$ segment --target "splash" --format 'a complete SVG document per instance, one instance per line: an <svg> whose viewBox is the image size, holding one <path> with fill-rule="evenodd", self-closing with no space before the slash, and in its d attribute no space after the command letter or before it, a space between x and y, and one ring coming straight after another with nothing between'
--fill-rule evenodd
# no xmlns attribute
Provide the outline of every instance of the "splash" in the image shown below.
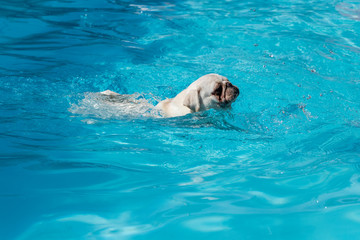
<svg viewBox="0 0 360 240"><path fill-rule="evenodd" d="M70 112L74 114L103 119L122 119L147 118L157 118L161 117L160 112L154 108L154 106L149 99L147 99L144 95L139 93L119 95L113 96L106 95L99 93L86 93L84 98L77 103L73 103L69 109Z"/></svg>

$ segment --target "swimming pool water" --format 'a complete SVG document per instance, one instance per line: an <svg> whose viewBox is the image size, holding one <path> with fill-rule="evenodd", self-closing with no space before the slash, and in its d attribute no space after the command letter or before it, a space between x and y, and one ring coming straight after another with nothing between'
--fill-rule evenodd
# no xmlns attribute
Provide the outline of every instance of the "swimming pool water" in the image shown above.
<svg viewBox="0 0 360 240"><path fill-rule="evenodd" d="M300 0L248 1L183 1L53 0L20 0L16 1L1 1L0 22L0 239L278 239L357 239L360 234L360 33L360 1L305 1ZM213 72L226 76L240 89L241 94L230 111L211 111L168 119L158 118L134 111L124 111L99 104L92 93L109 89L124 94L134 94L146 104L155 104L157 100L173 97L198 77Z"/></svg>

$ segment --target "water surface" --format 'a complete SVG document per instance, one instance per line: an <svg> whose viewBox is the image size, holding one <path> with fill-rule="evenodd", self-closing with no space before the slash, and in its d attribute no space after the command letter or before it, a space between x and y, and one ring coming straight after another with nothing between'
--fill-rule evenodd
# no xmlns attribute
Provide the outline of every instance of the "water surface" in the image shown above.
<svg viewBox="0 0 360 240"><path fill-rule="evenodd" d="M360 103L360 1L354 1L164 1L71 0L67 1L24 0L20 1L1 1L0 24L0 234L1 239L267 239L357 239L360 233L360 122L359 117ZM217 73L228 77L240 90L241 94L230 111L212 111L168 119L149 116L146 112L128 111L99 105L93 93L110 89L122 94L133 94L145 104L155 104L159 100L174 96L199 77L209 73Z"/></svg>

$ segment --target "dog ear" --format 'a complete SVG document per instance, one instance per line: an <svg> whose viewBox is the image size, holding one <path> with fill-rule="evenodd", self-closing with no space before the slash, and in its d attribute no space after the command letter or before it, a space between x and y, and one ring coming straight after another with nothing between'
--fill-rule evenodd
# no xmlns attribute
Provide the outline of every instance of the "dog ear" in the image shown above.
<svg viewBox="0 0 360 240"><path fill-rule="evenodd" d="M200 111L200 93L199 95L200 89L193 89L195 90L190 90L187 94L184 99L183 105L189 108L192 112L196 112Z"/></svg>

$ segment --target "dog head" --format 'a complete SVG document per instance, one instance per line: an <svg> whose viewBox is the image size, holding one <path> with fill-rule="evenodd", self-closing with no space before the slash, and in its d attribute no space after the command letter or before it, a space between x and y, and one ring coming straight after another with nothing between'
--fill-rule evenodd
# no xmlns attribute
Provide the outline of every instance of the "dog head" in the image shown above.
<svg viewBox="0 0 360 240"><path fill-rule="evenodd" d="M239 90L237 86L232 85L230 81L225 77L217 74L209 74L199 78L199 79L194 82L187 88L187 92L184 99L183 105L191 109L192 112L195 112L207 110L213 108L217 109L222 108L227 108L231 106L231 103L235 101L239 94Z"/></svg>

